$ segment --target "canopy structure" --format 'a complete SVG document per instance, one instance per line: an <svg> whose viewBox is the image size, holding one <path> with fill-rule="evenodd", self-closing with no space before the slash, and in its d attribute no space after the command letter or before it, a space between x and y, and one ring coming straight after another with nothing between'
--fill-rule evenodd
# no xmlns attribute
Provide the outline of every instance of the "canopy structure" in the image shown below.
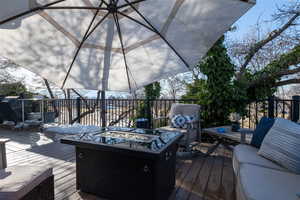
<svg viewBox="0 0 300 200"><path fill-rule="evenodd" d="M255 0L55 0L5 0L0 7L0 56L10 59L33 72L38 74L59 86L63 88L79 88L118 91L133 91L155 81L190 70L194 67L220 37L244 14L255 4Z"/></svg>

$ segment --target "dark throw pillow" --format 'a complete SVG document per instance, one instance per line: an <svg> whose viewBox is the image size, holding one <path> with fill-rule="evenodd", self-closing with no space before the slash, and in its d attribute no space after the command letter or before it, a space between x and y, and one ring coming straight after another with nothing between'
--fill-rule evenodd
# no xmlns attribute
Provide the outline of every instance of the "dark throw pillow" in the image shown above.
<svg viewBox="0 0 300 200"><path fill-rule="evenodd" d="M275 119L274 118L262 117L255 130L252 138L251 145L257 148L261 148L260 147L266 135L273 125L275 121Z"/></svg>

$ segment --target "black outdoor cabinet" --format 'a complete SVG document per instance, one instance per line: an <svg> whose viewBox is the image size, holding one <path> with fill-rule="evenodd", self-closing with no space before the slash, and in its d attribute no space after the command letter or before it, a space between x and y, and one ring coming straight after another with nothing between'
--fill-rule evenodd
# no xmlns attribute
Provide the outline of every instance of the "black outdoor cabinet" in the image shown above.
<svg viewBox="0 0 300 200"><path fill-rule="evenodd" d="M109 145L101 145L83 142L76 142L66 139L61 139L62 143L72 144L76 146L76 167L77 189L83 192L94 194L101 197L116 200L124 199L143 200L167 200L169 196L174 188L175 183L176 152L178 148L177 140L180 138L176 138L162 149L162 151L155 152L116 148Z"/></svg>

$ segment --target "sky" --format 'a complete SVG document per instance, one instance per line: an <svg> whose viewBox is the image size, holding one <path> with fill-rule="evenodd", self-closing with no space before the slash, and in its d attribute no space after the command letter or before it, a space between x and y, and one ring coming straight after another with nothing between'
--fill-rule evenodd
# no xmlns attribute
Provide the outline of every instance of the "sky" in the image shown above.
<svg viewBox="0 0 300 200"><path fill-rule="evenodd" d="M226 35L231 39L236 40L244 39L243 38L247 33L251 32L257 23L258 22L263 23L265 27L263 28L267 29L274 28L277 26L269 21L272 19L272 15L277 11L277 9L290 2L296 1L298 0L257 0L256 5L253 7L242 17L233 25L237 27L237 30Z"/></svg>

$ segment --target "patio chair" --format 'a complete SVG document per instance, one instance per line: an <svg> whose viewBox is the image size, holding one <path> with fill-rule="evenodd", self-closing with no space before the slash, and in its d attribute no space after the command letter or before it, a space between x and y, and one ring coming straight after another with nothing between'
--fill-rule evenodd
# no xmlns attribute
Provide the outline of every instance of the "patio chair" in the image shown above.
<svg viewBox="0 0 300 200"><path fill-rule="evenodd" d="M186 149L185 150L185 151L190 152L192 149L193 145L192 143L197 141L201 141L200 136L201 136L200 131L201 133L200 118L200 112L201 108L199 105L193 104L184 104L176 103L172 104L171 109L167 117L168 119L168 126L157 128L161 130L172 131L177 131L182 132L184 136L181 140L179 144ZM188 121L187 128L175 128L171 126L171 120L175 115L179 115L194 116L196 119L189 122Z"/></svg>
<svg viewBox="0 0 300 200"><path fill-rule="evenodd" d="M18 121L18 117L16 113L7 102L0 102L0 117L2 121L13 121L15 124L16 125Z"/></svg>

